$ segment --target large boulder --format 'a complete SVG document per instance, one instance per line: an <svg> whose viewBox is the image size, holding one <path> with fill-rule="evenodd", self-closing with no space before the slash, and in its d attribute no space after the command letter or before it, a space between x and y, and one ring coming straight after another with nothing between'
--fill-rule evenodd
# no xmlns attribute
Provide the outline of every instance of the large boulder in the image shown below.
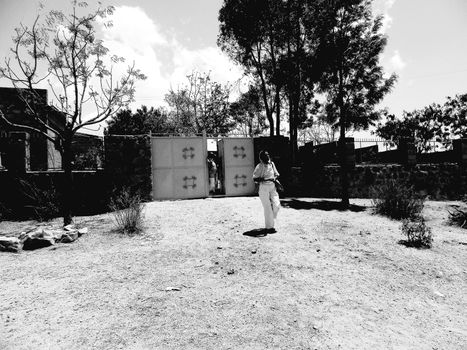
<svg viewBox="0 0 467 350"><path fill-rule="evenodd" d="M39 229L28 233L27 234L24 240L23 246L23 250L33 250L50 246L55 244L55 238L53 233L47 230Z"/></svg>
<svg viewBox="0 0 467 350"><path fill-rule="evenodd" d="M21 240L16 237L8 237L0 236L0 251L14 252L18 252L22 249L23 245L21 241Z"/></svg>

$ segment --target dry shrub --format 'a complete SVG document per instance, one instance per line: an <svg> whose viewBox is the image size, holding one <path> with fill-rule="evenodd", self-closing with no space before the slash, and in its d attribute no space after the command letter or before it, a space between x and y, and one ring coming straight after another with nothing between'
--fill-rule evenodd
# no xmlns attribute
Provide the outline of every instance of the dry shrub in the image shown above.
<svg viewBox="0 0 467 350"><path fill-rule="evenodd" d="M401 228L402 232L407 238L407 240L402 242L407 246L421 248L431 248L433 242L433 238L431 228L426 225L424 218L420 217L413 219L407 219L403 221Z"/></svg>
<svg viewBox="0 0 467 350"><path fill-rule="evenodd" d="M394 179L386 181L382 186L374 186L371 191L376 213L387 216L394 219L399 219L416 218L420 216L424 206L424 199L415 193L413 187Z"/></svg>
<svg viewBox="0 0 467 350"><path fill-rule="evenodd" d="M38 188L34 183L21 179L19 181L23 195L26 197L29 203L24 206L30 209L34 219L40 222L49 221L60 216L60 202L58 193L52 181L47 189Z"/></svg>
<svg viewBox="0 0 467 350"><path fill-rule="evenodd" d="M132 234L142 232L143 210L144 206L139 195L133 193L128 189L124 189L119 193L111 198L109 206L113 213L116 224L117 231L126 234Z"/></svg>

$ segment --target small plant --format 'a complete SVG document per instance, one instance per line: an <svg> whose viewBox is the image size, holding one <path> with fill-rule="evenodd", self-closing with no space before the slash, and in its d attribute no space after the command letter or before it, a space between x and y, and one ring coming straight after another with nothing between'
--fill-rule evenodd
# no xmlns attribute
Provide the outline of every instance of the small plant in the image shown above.
<svg viewBox="0 0 467 350"><path fill-rule="evenodd" d="M140 232L142 229L142 224L143 204L139 195L131 193L129 189L124 189L112 198L111 198L109 207L113 212L117 227L117 231L126 234L132 234Z"/></svg>
<svg viewBox="0 0 467 350"><path fill-rule="evenodd" d="M424 204L424 199L417 195L412 187L392 178L380 186L374 186L371 190L376 213L387 216L394 219L400 219L415 218L421 215Z"/></svg>
<svg viewBox="0 0 467 350"><path fill-rule="evenodd" d="M60 206L58 194L52 182L50 184L49 188L45 189L38 188L34 183L20 179L19 181L23 195L28 199L29 203L24 206L32 211L32 215L34 219L40 222L49 221L60 216Z"/></svg>
<svg viewBox="0 0 467 350"><path fill-rule="evenodd" d="M455 205L451 205L449 211L448 209L449 215L449 221L451 224L460 226L462 228L467 228L467 196L464 196L462 200L464 204L464 206Z"/></svg>
<svg viewBox="0 0 467 350"><path fill-rule="evenodd" d="M431 248L433 239L431 228L427 226L423 217L419 217L414 219L404 219L401 228L402 232L407 238L407 240L402 242L407 246L421 248Z"/></svg>

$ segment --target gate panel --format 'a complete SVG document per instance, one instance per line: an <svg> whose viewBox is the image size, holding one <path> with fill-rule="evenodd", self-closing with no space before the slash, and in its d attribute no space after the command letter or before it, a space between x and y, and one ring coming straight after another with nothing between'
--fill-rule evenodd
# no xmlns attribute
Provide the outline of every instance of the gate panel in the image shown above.
<svg viewBox="0 0 467 350"><path fill-rule="evenodd" d="M161 199L168 199L173 198L173 189L174 185L173 176L173 169L153 169L153 192L154 198Z"/></svg>
<svg viewBox="0 0 467 350"><path fill-rule="evenodd" d="M200 167L198 166L206 167L206 146L207 148L206 140L202 138L177 138L172 140L173 144L173 157L174 167Z"/></svg>
<svg viewBox="0 0 467 350"><path fill-rule="evenodd" d="M206 197L208 193L206 156L207 154L205 138L190 138L176 137L164 138L156 137L152 139L153 169L153 177L154 199L177 199Z"/></svg>
<svg viewBox="0 0 467 350"><path fill-rule="evenodd" d="M229 196L234 196L249 195L254 193L255 186L252 179L252 175L254 168L254 157L253 138L225 138L219 142L221 142L219 149L222 149L223 155L223 160L225 179L225 194Z"/></svg>
<svg viewBox="0 0 467 350"><path fill-rule="evenodd" d="M206 191L205 183L206 179L205 174L205 168L179 168L174 170L174 192L175 198L196 198L205 197L206 195L205 191Z"/></svg>

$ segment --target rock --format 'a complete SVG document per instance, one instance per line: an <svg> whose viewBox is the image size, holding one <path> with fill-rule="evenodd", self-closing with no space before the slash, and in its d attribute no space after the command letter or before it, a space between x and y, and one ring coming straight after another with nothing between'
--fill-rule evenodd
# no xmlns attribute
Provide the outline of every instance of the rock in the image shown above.
<svg viewBox="0 0 467 350"><path fill-rule="evenodd" d="M252 254L256 254L257 252L257 250L252 250L251 252Z"/></svg>
<svg viewBox="0 0 467 350"><path fill-rule="evenodd" d="M55 244L55 237L50 231L41 229L37 229L37 230L27 233L27 236L23 243L23 250L33 250L49 246Z"/></svg>
<svg viewBox="0 0 467 350"><path fill-rule="evenodd" d="M73 242L78 239L79 235L79 231L70 231L62 234L61 238L59 241L59 242L64 243L69 243Z"/></svg>
<svg viewBox="0 0 467 350"><path fill-rule="evenodd" d="M434 293L436 296L444 298L446 296L444 294L440 293L440 292L435 290Z"/></svg>
<svg viewBox="0 0 467 350"><path fill-rule="evenodd" d="M33 250L50 246L55 244L55 239L53 238L41 238L37 237L39 238L28 238L24 241L23 248L25 250Z"/></svg>
<svg viewBox="0 0 467 350"><path fill-rule="evenodd" d="M229 269L227 272L228 275L231 275L235 273L234 269Z"/></svg>
<svg viewBox="0 0 467 350"><path fill-rule="evenodd" d="M78 235L79 237L83 235L88 233L88 228L86 227L84 228L82 228L77 231L78 233Z"/></svg>
<svg viewBox="0 0 467 350"><path fill-rule="evenodd" d="M0 236L0 251L15 252L19 252L22 248L23 245L21 240L19 238L15 237L6 237Z"/></svg>

